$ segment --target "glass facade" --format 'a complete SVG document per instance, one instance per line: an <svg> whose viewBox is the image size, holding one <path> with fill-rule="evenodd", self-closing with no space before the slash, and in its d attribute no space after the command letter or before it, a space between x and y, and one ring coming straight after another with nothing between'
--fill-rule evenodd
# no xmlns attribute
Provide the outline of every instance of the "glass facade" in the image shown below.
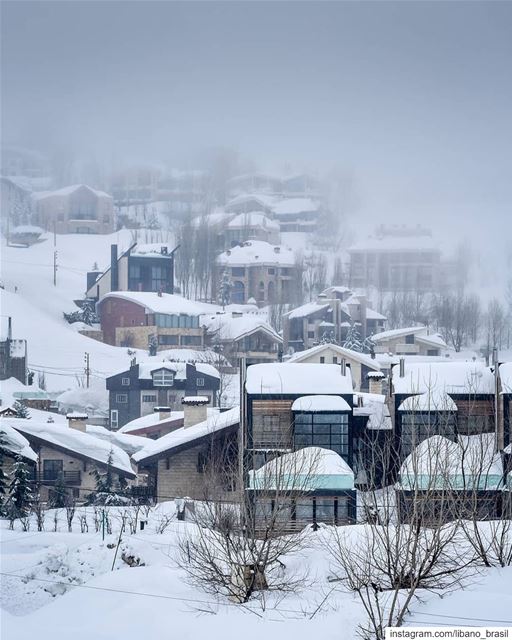
<svg viewBox="0 0 512 640"><path fill-rule="evenodd" d="M294 442L295 448L299 448L311 446L317 446L333 450L346 460L350 465L350 454L348 424L348 414L308 413L296 413L294 419Z"/></svg>
<svg viewBox="0 0 512 640"><path fill-rule="evenodd" d="M452 440L456 439L455 415L448 412L432 412L428 413L416 412L412 412L403 414L401 422L401 435L400 444L402 456L408 456L417 445L424 440L434 435L441 435Z"/></svg>
<svg viewBox="0 0 512 640"><path fill-rule="evenodd" d="M166 314L155 314L155 320L156 326L164 328L199 328L199 317L197 316Z"/></svg>

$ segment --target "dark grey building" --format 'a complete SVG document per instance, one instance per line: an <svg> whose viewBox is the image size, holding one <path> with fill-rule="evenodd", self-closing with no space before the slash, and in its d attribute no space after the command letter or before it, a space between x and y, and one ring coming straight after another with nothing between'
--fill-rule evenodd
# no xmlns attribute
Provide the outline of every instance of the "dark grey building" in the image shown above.
<svg viewBox="0 0 512 640"><path fill-rule="evenodd" d="M0 338L0 380L5 380L14 377L24 384L27 384L27 342L23 339L12 339L12 322L10 316L7 320L7 331Z"/></svg>
<svg viewBox="0 0 512 640"><path fill-rule="evenodd" d="M107 378L107 389L109 393L110 427L115 430L133 420L142 416L152 414L155 408L164 406L177 411L182 410L181 399L186 396L205 396L209 398L211 406L216 406L219 387L219 373L212 365L200 363L195 364L161 361L133 364L128 370Z"/></svg>

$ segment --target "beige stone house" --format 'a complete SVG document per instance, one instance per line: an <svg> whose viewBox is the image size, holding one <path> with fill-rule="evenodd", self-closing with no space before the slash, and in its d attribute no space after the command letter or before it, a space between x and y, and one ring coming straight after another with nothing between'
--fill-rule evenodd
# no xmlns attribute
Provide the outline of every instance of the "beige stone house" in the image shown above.
<svg viewBox="0 0 512 640"><path fill-rule="evenodd" d="M46 230L60 233L111 234L115 229L112 197L105 192L96 190L86 185L74 185L53 191L37 192L33 194L34 208L33 222Z"/></svg>
<svg viewBox="0 0 512 640"><path fill-rule="evenodd" d="M202 499L207 496L225 500L234 500L236 487L237 437L240 419L240 408L236 407L224 412L207 415L207 402L200 396L185 397L183 401L184 415L184 426L148 444L148 446L133 456L140 472L148 472L155 477L157 501L163 501L178 498Z"/></svg>
<svg viewBox="0 0 512 640"><path fill-rule="evenodd" d="M371 338L375 345L374 350L376 354L386 354L418 356L441 356L448 348L448 346L438 333L430 333L427 327L423 326L416 326L407 328L390 330L374 334Z"/></svg>
<svg viewBox="0 0 512 640"><path fill-rule="evenodd" d="M24 437L29 443L31 448L37 455L37 462L34 469L33 478L44 502L51 498L53 488L59 482L63 482L72 497L80 502L85 501L89 493L96 489L95 471L105 472L110 454L112 458L111 467L115 481L122 479L132 481L136 478L128 454L117 446L93 436L85 432L87 416L76 414L68 414L68 424L46 423L30 419L4 419L6 423Z"/></svg>

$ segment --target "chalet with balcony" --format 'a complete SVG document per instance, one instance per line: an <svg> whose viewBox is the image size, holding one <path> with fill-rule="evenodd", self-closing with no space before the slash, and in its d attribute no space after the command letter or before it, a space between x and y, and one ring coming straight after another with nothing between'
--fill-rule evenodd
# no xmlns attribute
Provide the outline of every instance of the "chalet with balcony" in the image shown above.
<svg viewBox="0 0 512 640"><path fill-rule="evenodd" d="M377 361L368 355L344 348L332 343L324 343L303 351L297 352L287 359L286 362L291 363L305 363L332 364L341 365L343 360L350 368L355 391L369 391L371 385L369 373L380 373L380 367ZM380 389L374 393L381 393L381 387ZM385 376L379 376L378 379L382 379Z"/></svg>
<svg viewBox="0 0 512 640"><path fill-rule="evenodd" d="M34 469L33 480L37 486L43 501L50 499L55 485L63 483L68 490L71 497L81 502L85 501L89 493L96 489L95 471L105 472L110 454L112 459L111 468L115 481L124 480L130 481L135 479L136 475L133 470L127 453L112 443L100 439L85 432L87 416L78 414L68 414L69 425L48 423L25 419L4 420L28 441L32 450L37 454L37 463Z"/></svg>
<svg viewBox="0 0 512 640"><path fill-rule="evenodd" d="M236 312L231 313L226 312L208 316L203 316L202 320L207 326L207 336L208 342L221 352L223 356L229 360L233 366L237 365L241 357L245 357L247 365L252 364L277 361L282 356L282 339L268 323L260 317L254 314L243 314Z"/></svg>
<svg viewBox="0 0 512 640"><path fill-rule="evenodd" d="M200 395L206 397L210 406L217 406L217 393L220 385L218 372L212 365L199 363L193 364L158 360L157 358L137 364L135 363L127 370L107 378L107 388L109 392L110 428L116 430L135 419L153 413L157 407L166 407L168 412L181 409L181 401L183 397Z"/></svg>
<svg viewBox="0 0 512 640"><path fill-rule="evenodd" d="M448 346L439 334L432 332L425 326L416 326L407 328L385 331L372 335L375 354L389 354L407 356L441 356L448 350Z"/></svg>

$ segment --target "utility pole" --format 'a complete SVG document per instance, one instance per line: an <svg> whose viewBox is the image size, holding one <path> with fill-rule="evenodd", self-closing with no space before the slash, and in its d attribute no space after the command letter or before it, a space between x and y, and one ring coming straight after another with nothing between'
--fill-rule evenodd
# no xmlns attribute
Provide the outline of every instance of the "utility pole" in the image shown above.
<svg viewBox="0 0 512 640"><path fill-rule="evenodd" d="M53 270L53 282L54 286L56 286L57 278L57 267L57 250L54 251Z"/></svg>
<svg viewBox="0 0 512 640"><path fill-rule="evenodd" d="M85 365L86 385L87 388L89 388L90 380L90 357L89 353L86 352L84 357Z"/></svg>

